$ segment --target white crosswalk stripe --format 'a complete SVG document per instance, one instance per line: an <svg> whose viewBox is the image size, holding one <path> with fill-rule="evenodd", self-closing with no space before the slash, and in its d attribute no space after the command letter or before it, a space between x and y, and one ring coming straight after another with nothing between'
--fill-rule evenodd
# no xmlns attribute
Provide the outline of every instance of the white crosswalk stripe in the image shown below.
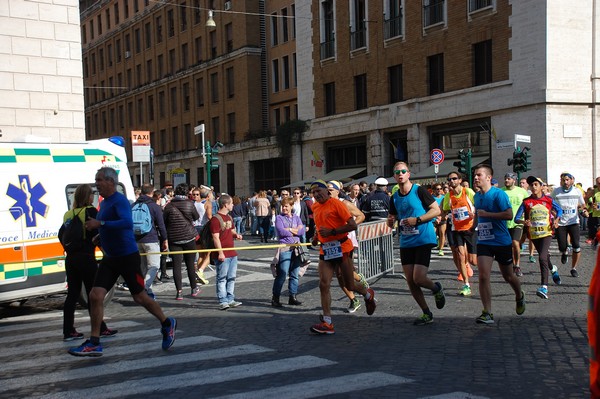
<svg viewBox="0 0 600 399"><path fill-rule="evenodd" d="M224 338L204 335L186 336L186 331L178 329L175 345L167 353L160 348L161 336L158 330L134 321L110 321L111 327L128 329L111 338L102 340L103 346L108 349L101 358L81 358L69 356L66 352L69 347L77 345L84 341L49 341L48 331L60 330L62 314L56 311L53 318L28 319L21 323L6 319L0 325L0 397L23 395L46 398L73 398L92 397L111 398L131 396L152 396L168 394L174 389L195 388L202 386L245 381L238 385L247 391L231 395L212 397L217 399L309 398L353 392L414 383L413 379L379 371L345 374L342 370L335 375L337 361L311 355L295 356L277 352L271 348L253 344L237 345ZM302 370L314 374L314 379L275 378L273 387L257 389L247 382L254 378L295 372ZM462 392L452 392L430 398L447 399L464 398L487 399ZM202 374L211 378L199 378L199 369L187 366L200 362ZM79 321L90 322L86 316ZM211 361L220 365L211 367ZM60 388L68 385L69 389Z"/></svg>

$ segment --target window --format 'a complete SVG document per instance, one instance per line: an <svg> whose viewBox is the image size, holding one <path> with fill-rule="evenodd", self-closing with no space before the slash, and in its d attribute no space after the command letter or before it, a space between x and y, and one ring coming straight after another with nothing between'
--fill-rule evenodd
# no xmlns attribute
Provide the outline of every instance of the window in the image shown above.
<svg viewBox="0 0 600 399"><path fill-rule="evenodd" d="M91 18L89 22L90 32L90 38L93 40L95 36L94 25L94 20L92 19Z"/></svg>
<svg viewBox="0 0 600 399"><path fill-rule="evenodd" d="M136 71L137 87L141 86L143 83L142 79L143 79L142 69L142 65L141 64L137 64L136 67Z"/></svg>
<svg viewBox="0 0 600 399"><path fill-rule="evenodd" d="M139 11L139 0L133 0L134 9L134 13L140 12Z"/></svg>
<svg viewBox="0 0 600 399"><path fill-rule="evenodd" d="M150 59L146 61L146 82L149 83L153 81L153 80L152 60L153 59Z"/></svg>
<svg viewBox="0 0 600 399"><path fill-rule="evenodd" d="M150 121L154 121L154 102L153 95L149 95L148 98L147 102L148 114L148 120Z"/></svg>
<svg viewBox="0 0 600 399"><path fill-rule="evenodd" d="M110 76L109 79L108 83L109 87L109 96L112 97L114 96L114 81L113 76Z"/></svg>
<svg viewBox="0 0 600 399"><path fill-rule="evenodd" d="M296 19L295 8L295 4L293 4L291 5L292 15L292 37L295 38L296 38L296 23L295 25Z"/></svg>
<svg viewBox="0 0 600 399"><path fill-rule="evenodd" d="M226 37L226 52L228 52L228 53L233 51L233 32L232 23L228 23L225 27Z"/></svg>
<svg viewBox="0 0 600 399"><path fill-rule="evenodd" d="M159 16L155 18L156 24L155 22L156 30L156 41L157 43L161 43L163 39L162 30L162 18L163 17Z"/></svg>
<svg viewBox="0 0 600 399"><path fill-rule="evenodd" d="M87 42L87 28L84 24L81 28L82 40L82 44L86 44Z"/></svg>
<svg viewBox="0 0 600 399"><path fill-rule="evenodd" d="M226 69L226 76L227 94L227 98L233 98L234 96L235 89L234 80L234 71L233 67L230 67Z"/></svg>
<svg viewBox="0 0 600 399"><path fill-rule="evenodd" d="M328 116L336 114L335 93L335 82L331 82L324 85L325 97L325 115Z"/></svg>
<svg viewBox="0 0 600 399"><path fill-rule="evenodd" d="M209 35L210 39L211 57L211 59L215 59L217 56L217 42L216 31L212 30Z"/></svg>
<svg viewBox="0 0 600 399"><path fill-rule="evenodd" d="M144 113L143 110L144 110L143 103L143 98L139 98L137 101L137 108L138 122L139 126L143 126Z"/></svg>
<svg viewBox="0 0 600 399"><path fill-rule="evenodd" d="M182 86L183 111L189 111L190 109L190 96L189 83L184 83Z"/></svg>
<svg viewBox="0 0 600 399"><path fill-rule="evenodd" d="M192 150L196 148L195 144L194 135L192 131L191 124L188 123L184 125L184 141L187 145L185 149Z"/></svg>
<svg viewBox="0 0 600 399"><path fill-rule="evenodd" d="M129 17L129 1L127 0L125 1L124 2L124 19L130 18Z"/></svg>
<svg viewBox="0 0 600 399"><path fill-rule="evenodd" d="M169 152L169 141L166 133L166 129L161 129L160 132L160 144L161 154L165 154ZM161 172L161 176L163 172Z"/></svg>
<svg viewBox="0 0 600 399"><path fill-rule="evenodd" d="M279 60L275 59L276 60L272 60L272 91L275 93L279 91L280 90L279 83Z"/></svg>
<svg viewBox="0 0 600 399"><path fill-rule="evenodd" d="M111 27L110 10L110 8L107 8L105 11L105 18L107 26L107 30L109 30Z"/></svg>
<svg viewBox="0 0 600 399"><path fill-rule="evenodd" d="M471 13L485 8L492 7L493 5L492 0L469 0L469 12Z"/></svg>
<svg viewBox="0 0 600 399"><path fill-rule="evenodd" d="M126 58L128 58L127 52L128 53L130 53L131 49L131 45L130 34L126 34L125 37L125 44Z"/></svg>
<svg viewBox="0 0 600 399"><path fill-rule="evenodd" d="M102 16L100 13L97 17L98 33L98 35L101 35L102 33Z"/></svg>
<svg viewBox="0 0 600 399"><path fill-rule="evenodd" d="M100 83L101 99L104 100L106 99L106 95L105 82L103 79Z"/></svg>
<svg viewBox="0 0 600 399"><path fill-rule="evenodd" d="M213 142L221 141L220 140L220 121L219 117L213 117L211 120L211 126L213 134Z"/></svg>
<svg viewBox="0 0 600 399"><path fill-rule="evenodd" d="M201 63L202 61L202 39L201 37L197 37L194 41L195 51L196 61L197 63Z"/></svg>
<svg viewBox="0 0 600 399"><path fill-rule="evenodd" d="M164 75L164 58L162 54L159 54L157 58L157 79L161 79Z"/></svg>
<svg viewBox="0 0 600 399"><path fill-rule="evenodd" d="M385 22L384 31L385 39L388 39L404 35L403 34L403 0L387 0L388 9L384 16Z"/></svg>
<svg viewBox="0 0 600 399"><path fill-rule="evenodd" d="M196 95L196 107L200 107L204 105L204 89L203 78L197 78L196 81L196 87L195 91Z"/></svg>
<svg viewBox="0 0 600 399"><path fill-rule="evenodd" d="M322 60L334 57L335 53L335 17L333 4L333 0L326 0L321 3L321 36L320 51Z"/></svg>
<svg viewBox="0 0 600 399"><path fill-rule="evenodd" d="M110 68L113 64L113 49L112 44L108 44L107 47L108 67L109 66Z"/></svg>
<svg viewBox="0 0 600 399"><path fill-rule="evenodd" d="M115 41L115 45L116 59L117 63L120 63L122 58L122 54L121 41L122 40L118 39Z"/></svg>
<svg viewBox="0 0 600 399"><path fill-rule="evenodd" d="M119 2L115 2L114 7L114 11L115 25L117 25L120 23L119 8Z"/></svg>
<svg viewBox="0 0 600 399"><path fill-rule="evenodd" d="M329 162L328 166L328 171L344 168L367 166L367 151L364 139L359 142L349 143L345 142L341 143L336 143L327 147L326 158Z"/></svg>
<svg viewBox="0 0 600 399"><path fill-rule="evenodd" d="M109 111L110 128L111 132L114 132L115 130L115 124L116 120L115 115L115 109L113 108L112 107Z"/></svg>
<svg viewBox="0 0 600 399"><path fill-rule="evenodd" d="M134 86L134 84L132 74L132 69L130 68L128 68L126 72L127 83L128 89L132 89Z"/></svg>
<svg viewBox="0 0 600 399"><path fill-rule="evenodd" d="M180 11L180 16L181 32L185 31L187 28L187 4L184 0L179 7Z"/></svg>
<svg viewBox="0 0 600 399"><path fill-rule="evenodd" d="M119 105L118 108L118 113L119 127L122 129L126 128L125 127L125 120L124 107L123 105Z"/></svg>
<svg viewBox="0 0 600 399"><path fill-rule="evenodd" d="M95 75L96 73L96 54L97 53L93 52L91 54L91 63L92 75Z"/></svg>
<svg viewBox="0 0 600 399"><path fill-rule="evenodd" d="M172 147L172 152L176 152L180 150L179 145L179 133L178 128L179 127L175 126L171 128L171 135L172 143L171 141Z"/></svg>
<svg viewBox="0 0 600 399"><path fill-rule="evenodd" d="M176 70L176 58L175 49L171 49L170 51L169 49L169 74L174 74Z"/></svg>
<svg viewBox="0 0 600 399"><path fill-rule="evenodd" d="M141 52L141 33L140 29L135 29L134 33L135 47L136 54Z"/></svg>
<svg viewBox="0 0 600 399"><path fill-rule="evenodd" d="M428 84L429 90L429 95L439 94L444 92L444 69L443 54L439 54L428 57L428 76L429 80Z"/></svg>
<svg viewBox="0 0 600 399"><path fill-rule="evenodd" d="M133 127L134 121L133 123L134 117L133 106L134 106L133 102L128 102L128 125L129 127Z"/></svg>
<svg viewBox="0 0 600 399"><path fill-rule="evenodd" d="M177 113L177 87L171 87L170 90L170 97L171 111L171 115L176 115Z"/></svg>
<svg viewBox="0 0 600 399"><path fill-rule="evenodd" d="M144 28L145 30L145 48L148 49L150 48L152 43L151 42L152 31L151 24L149 21L148 23L146 23Z"/></svg>
<svg viewBox="0 0 600 399"><path fill-rule="evenodd" d="M275 108L274 111L274 119L275 127L277 127L281 125L281 111L279 108Z"/></svg>
<svg viewBox="0 0 600 399"><path fill-rule="evenodd" d="M389 102L392 103L402 101L403 97L403 91L402 68L402 63L388 68L389 94Z"/></svg>
<svg viewBox="0 0 600 399"><path fill-rule="evenodd" d="M291 108L289 106L285 106L284 109L284 122L286 122L290 121L291 117Z"/></svg>
<svg viewBox="0 0 600 399"><path fill-rule="evenodd" d="M102 123L102 128L104 132L106 132L108 131L107 118L106 111L102 111L101 115Z"/></svg>
<svg viewBox="0 0 600 399"><path fill-rule="evenodd" d="M491 39L486 41L480 42L473 45L473 50L474 86L491 83L493 81L492 72L492 43Z"/></svg>
<svg viewBox="0 0 600 399"><path fill-rule="evenodd" d="M211 100L214 104L215 103L219 101L219 91L218 78L218 74L213 72L210 76L211 94Z"/></svg>
<svg viewBox="0 0 600 399"><path fill-rule="evenodd" d="M89 67L88 58L86 57L84 58L83 69L83 74L84 78L87 78L89 75Z"/></svg>
<svg viewBox="0 0 600 399"><path fill-rule="evenodd" d="M183 43L181 47L181 69L185 69L188 67L189 53L188 49L188 45L187 43Z"/></svg>
<svg viewBox="0 0 600 399"><path fill-rule="evenodd" d="M99 70L102 71L104 70L104 51L101 47L98 51L99 65Z"/></svg>
<svg viewBox="0 0 600 399"><path fill-rule="evenodd" d="M282 16L281 20L282 24L282 39L283 43L287 42L289 39L289 31L288 27L289 23L288 18L288 13L287 8L283 8L281 11L281 16Z"/></svg>
<svg viewBox="0 0 600 399"><path fill-rule="evenodd" d="M165 109L165 93L164 91L160 91L158 94L158 98L159 116L160 118L164 118L166 114Z"/></svg>
<svg viewBox="0 0 600 399"><path fill-rule="evenodd" d="M424 27L426 27L440 23L445 22L445 13L446 9L445 0L423 0L423 16L424 20L423 23Z"/></svg>
<svg viewBox="0 0 600 399"><path fill-rule="evenodd" d="M228 114L227 115L227 127L228 133L229 143L235 143L236 124L235 117L235 113L230 113Z"/></svg>
<svg viewBox="0 0 600 399"><path fill-rule="evenodd" d="M283 89L289 89L290 87L290 73L289 56L284 56L283 59Z"/></svg>
<svg viewBox="0 0 600 399"><path fill-rule="evenodd" d="M296 87L297 87L297 60L296 53L293 53L292 57L293 65L293 86Z"/></svg>
<svg viewBox="0 0 600 399"><path fill-rule="evenodd" d="M366 47L366 38L367 34L366 21L366 9L365 0L351 0L351 22L350 26L351 50L354 50Z"/></svg>
<svg viewBox="0 0 600 399"><path fill-rule="evenodd" d="M367 78L366 74L362 74L354 77L355 99L355 109L358 110L367 108Z"/></svg>
<svg viewBox="0 0 600 399"><path fill-rule="evenodd" d="M271 14L271 45L274 46L278 45L278 18L276 13L272 13L274 14Z"/></svg>
<svg viewBox="0 0 600 399"><path fill-rule="evenodd" d="M167 12L167 21L168 37L173 37L175 33L174 20L174 13L173 9L169 9Z"/></svg>
<svg viewBox="0 0 600 399"><path fill-rule="evenodd" d="M200 0L194 0L193 12L194 20L194 25L201 23L201 15L200 10L201 6L200 4Z"/></svg>

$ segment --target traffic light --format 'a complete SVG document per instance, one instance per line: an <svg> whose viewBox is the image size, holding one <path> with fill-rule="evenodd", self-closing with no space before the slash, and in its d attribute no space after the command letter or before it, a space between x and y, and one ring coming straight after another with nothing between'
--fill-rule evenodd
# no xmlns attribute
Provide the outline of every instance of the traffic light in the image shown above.
<svg viewBox="0 0 600 399"><path fill-rule="evenodd" d="M523 167L523 172L527 172L527 171L531 170L531 162L530 157L531 157L528 151L531 149L527 147L526 146L523 150L522 155L523 161L522 159Z"/></svg>
<svg viewBox="0 0 600 399"><path fill-rule="evenodd" d="M219 167L218 161L219 161L218 155L220 146L221 147L223 147L223 144L221 142L217 141L213 147L211 148L210 155L210 161L211 159L209 170L217 170Z"/></svg>
<svg viewBox="0 0 600 399"><path fill-rule="evenodd" d="M508 159L507 165L512 165L514 172L518 174L531 170L530 154L527 152L531 149L527 147L522 148L518 147L514 150L512 159Z"/></svg>
<svg viewBox="0 0 600 399"><path fill-rule="evenodd" d="M462 149L458 151L459 160L453 163L453 165L457 168L458 172L464 175L467 175L468 161L467 157L467 153L463 150Z"/></svg>

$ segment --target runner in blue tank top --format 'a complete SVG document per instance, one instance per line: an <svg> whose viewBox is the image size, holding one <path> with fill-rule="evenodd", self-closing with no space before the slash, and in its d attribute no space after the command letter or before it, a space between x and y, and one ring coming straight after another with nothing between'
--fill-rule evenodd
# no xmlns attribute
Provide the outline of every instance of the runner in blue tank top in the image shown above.
<svg viewBox="0 0 600 399"><path fill-rule="evenodd" d="M393 195L388 216L388 226L392 228L397 219L399 225L400 239L400 252L403 270L412 295L424 314L413 323L417 325L424 325L433 322L433 315L428 307L421 287L431 290L434 295L437 309L442 309L445 304L445 297L443 289L439 282L434 283L427 275L431 254L431 249L436 246L437 242L433 225L433 221L441 213L439 205L427 190L410 182L410 172L406 163L398 162L394 165L393 172L399 188Z"/></svg>
<svg viewBox="0 0 600 399"><path fill-rule="evenodd" d="M480 294L483 306L482 314L476 319L476 323L489 324L494 324L493 315L491 311L491 293L490 274L494 259L498 262L503 278L514 290L516 298L516 312L519 316L525 312L525 296L521 288L519 280L513 271L512 246L512 240L507 227L507 221L513 218L512 206L506 193L498 188L492 186L491 181L493 174L492 166L482 164L475 167L474 183L480 190L475 194L474 201L476 215L477 241L477 259Z"/></svg>

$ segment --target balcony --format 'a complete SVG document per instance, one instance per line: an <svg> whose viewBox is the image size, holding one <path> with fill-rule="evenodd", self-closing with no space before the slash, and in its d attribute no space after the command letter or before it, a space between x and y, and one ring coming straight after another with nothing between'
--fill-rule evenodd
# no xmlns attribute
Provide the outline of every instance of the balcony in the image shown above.
<svg viewBox="0 0 600 399"><path fill-rule="evenodd" d="M357 49L366 47L366 33L367 33L366 29L360 29L362 30L357 30L353 32L350 32L351 46L351 50L355 50Z"/></svg>
<svg viewBox="0 0 600 399"><path fill-rule="evenodd" d="M384 30L385 35L385 39L390 39L396 37L403 36L402 25L402 15L397 17L385 20Z"/></svg>
<svg viewBox="0 0 600 399"><path fill-rule="evenodd" d="M444 0L432 0L429 5L425 5L423 8L424 16L424 27L428 27L436 24L444 22Z"/></svg>
<svg viewBox="0 0 600 399"><path fill-rule="evenodd" d="M473 13L474 12L485 8L492 7L492 1L494 0L469 0L469 13Z"/></svg>
<svg viewBox="0 0 600 399"><path fill-rule="evenodd" d="M335 39L331 39L333 40L326 41L321 43L320 48L321 46L321 60L324 60L329 58L333 58L335 55Z"/></svg>

